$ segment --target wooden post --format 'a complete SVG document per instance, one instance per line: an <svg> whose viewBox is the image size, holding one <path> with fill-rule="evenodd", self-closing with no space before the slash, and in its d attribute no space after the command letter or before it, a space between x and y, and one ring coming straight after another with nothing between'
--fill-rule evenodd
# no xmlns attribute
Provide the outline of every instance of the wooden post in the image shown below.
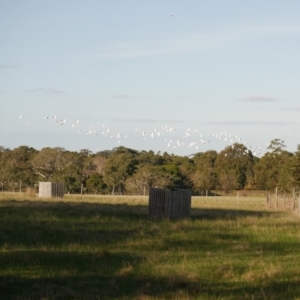
<svg viewBox="0 0 300 300"><path fill-rule="evenodd" d="M112 195L114 195L115 189L115 185L113 185L112 191Z"/></svg>
<svg viewBox="0 0 300 300"><path fill-rule="evenodd" d="M208 196L208 190L206 188L206 199Z"/></svg>
<svg viewBox="0 0 300 300"><path fill-rule="evenodd" d="M296 203L294 202L296 202L295 193L295 187L293 187L293 193L292 200L293 204L292 202L292 207L293 211L294 211L296 207Z"/></svg>
<svg viewBox="0 0 300 300"><path fill-rule="evenodd" d="M237 205L239 201L239 191L237 191L237 197L236 195Z"/></svg>
<svg viewBox="0 0 300 300"><path fill-rule="evenodd" d="M82 200L83 190L83 184L81 184L81 198Z"/></svg>
<svg viewBox="0 0 300 300"><path fill-rule="evenodd" d="M22 189L22 181L20 181L20 188L19 193L21 193Z"/></svg>
<svg viewBox="0 0 300 300"><path fill-rule="evenodd" d="M298 213L300 216L300 193L299 191L299 195L298 206Z"/></svg>
<svg viewBox="0 0 300 300"><path fill-rule="evenodd" d="M278 191L277 186L275 190L276 200L276 206L275 204L277 210L278 206Z"/></svg>
<svg viewBox="0 0 300 300"><path fill-rule="evenodd" d="M294 186L292 190L293 200L295 197L295 187Z"/></svg>

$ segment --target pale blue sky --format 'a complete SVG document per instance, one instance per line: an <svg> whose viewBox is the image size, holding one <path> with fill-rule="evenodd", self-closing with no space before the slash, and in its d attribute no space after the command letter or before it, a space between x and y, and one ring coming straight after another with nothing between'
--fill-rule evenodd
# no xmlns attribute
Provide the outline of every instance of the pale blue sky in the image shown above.
<svg viewBox="0 0 300 300"><path fill-rule="evenodd" d="M109 149L121 145L139 150L152 150L186 155L211 149L219 151L237 140L253 148L260 144L263 152L271 139L278 138L284 140L289 151L295 151L300 139L297 135L300 122L300 54L300 1L267 1L215 0L210 1L124 0L107 1L93 0L0 0L0 145L10 148L27 145L38 149L57 146L72 150L87 148L93 151ZM59 120L65 120L61 126Z"/></svg>

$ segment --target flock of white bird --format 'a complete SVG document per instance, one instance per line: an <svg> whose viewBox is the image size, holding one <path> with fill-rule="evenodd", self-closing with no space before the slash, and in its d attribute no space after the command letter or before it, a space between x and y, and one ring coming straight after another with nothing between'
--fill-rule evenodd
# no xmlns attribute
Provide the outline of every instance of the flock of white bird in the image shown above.
<svg viewBox="0 0 300 300"><path fill-rule="evenodd" d="M163 139L166 147L176 149L187 145L189 148L193 148L199 152L201 145L209 143L214 140L221 140L229 144L239 143L244 144L246 149L243 154L247 154L250 150L255 156L263 156L261 145L253 146L250 145L246 146L246 142L236 135L227 133L226 131L220 133L200 134L198 129L187 128L181 138L181 139L174 138L174 136L179 136L179 133L174 126L165 125L159 128L154 128L149 132L135 128L133 132L125 134L121 133L122 132L113 133L109 127L104 124L97 130L96 126L90 125L86 128L82 129L81 123L80 119L76 119L69 125L66 119L60 119L55 116L57 115L53 115L43 117L47 120L51 120L55 123L62 126L69 126L79 134L94 135L101 135L104 137L116 140L117 145L121 144L123 139L125 139L129 136L139 137L144 142L148 138L152 139L159 138ZM167 110L160 110L160 112L166 114ZM20 115L20 119L24 121L23 115ZM23 124L27 125L30 123L26 122ZM173 13L168 16L173 17Z"/></svg>
<svg viewBox="0 0 300 300"><path fill-rule="evenodd" d="M244 152L245 156L250 150L254 155L259 157L263 155L261 145L252 146L247 144L242 138L225 131L218 133L201 134L198 128L196 129L187 128L180 139L174 137L180 135L179 131L173 126L165 125L161 127L154 128L149 132L136 128L130 133L117 132L113 133L109 126L103 124L100 126L89 125L87 127L81 124L81 120L77 118L70 123L70 122L63 118L61 119L54 115L49 116L45 116L44 119L50 121L60 126L65 126L70 128L79 134L102 136L106 138L115 139L117 145L122 144L122 141L130 136L131 137L137 138L144 142L148 139L154 139L158 138L163 139L166 147L169 148L175 149L186 146L190 148L194 148L197 152L201 150L201 145L207 144L214 140L224 141L228 145L232 145L236 143L239 143L244 145L246 149ZM24 117L20 114L20 118L24 123L24 125L28 125L28 122L24 122ZM163 114L167 111L161 110Z"/></svg>

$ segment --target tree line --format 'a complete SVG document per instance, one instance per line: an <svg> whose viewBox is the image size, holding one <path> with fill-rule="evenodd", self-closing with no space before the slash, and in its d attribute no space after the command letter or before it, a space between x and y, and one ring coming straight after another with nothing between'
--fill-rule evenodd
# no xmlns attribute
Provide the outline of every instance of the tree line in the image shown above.
<svg viewBox="0 0 300 300"><path fill-rule="evenodd" d="M148 194L150 187L177 189L191 189L195 194L203 191L222 190L228 192L234 190L270 190L276 187L283 191L293 187L300 187L300 144L294 153L285 150L284 142L279 139L275 139L270 142L268 150L262 157L256 157L245 145L236 143L226 147L219 153L213 150L196 153L190 156L180 156L172 154L149 151L139 151L121 146L114 149L92 153L87 149L83 149L77 152L58 147L53 148L47 147L39 150L26 146L21 146L12 150L4 147L0 147L0 190L5 191L14 191L19 188L20 182L26 187L36 187L40 181L65 182L65 192L74 193L80 193L82 184L88 193L111 194L135 194L139 195Z"/></svg>

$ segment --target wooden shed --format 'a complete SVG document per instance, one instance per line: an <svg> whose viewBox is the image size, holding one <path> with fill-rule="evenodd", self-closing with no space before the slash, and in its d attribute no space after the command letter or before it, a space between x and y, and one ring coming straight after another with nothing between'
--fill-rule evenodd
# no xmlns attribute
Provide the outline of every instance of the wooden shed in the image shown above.
<svg viewBox="0 0 300 300"><path fill-rule="evenodd" d="M153 219L173 219L190 218L191 202L191 190L174 190L158 188L151 188L149 195L149 217Z"/></svg>

